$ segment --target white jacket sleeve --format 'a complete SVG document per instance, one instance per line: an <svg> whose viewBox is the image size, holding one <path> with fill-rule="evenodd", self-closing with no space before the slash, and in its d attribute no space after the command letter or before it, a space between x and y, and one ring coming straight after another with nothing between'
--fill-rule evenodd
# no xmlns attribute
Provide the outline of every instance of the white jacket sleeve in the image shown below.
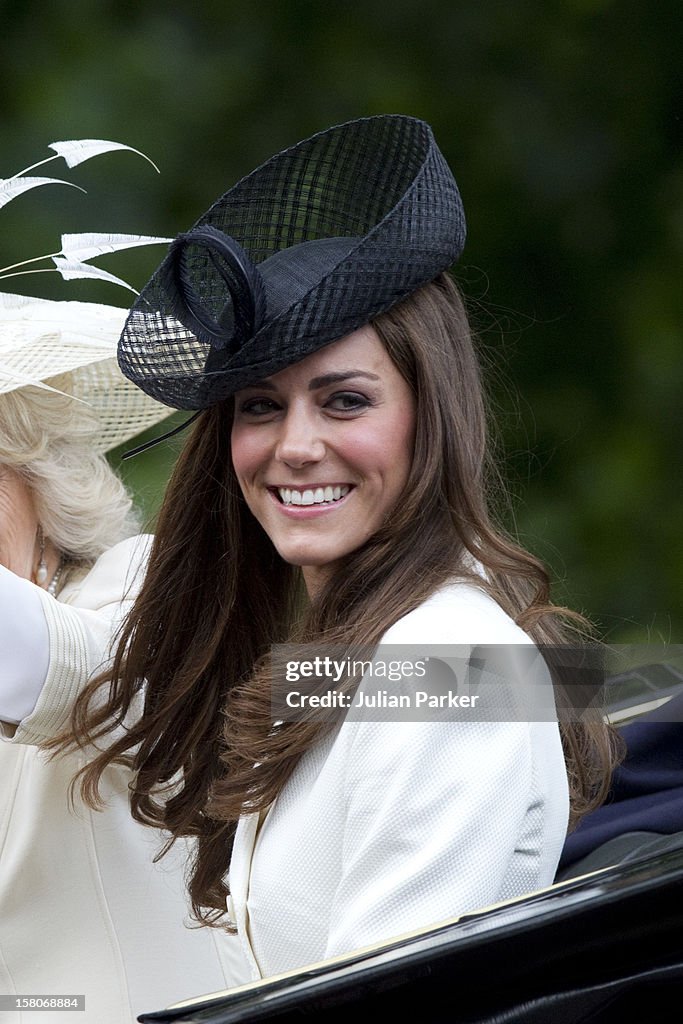
<svg viewBox="0 0 683 1024"><path fill-rule="evenodd" d="M38 587L30 581L20 577L0 564L0 721L16 725L33 710L47 675L49 664L49 635Z"/></svg>
<svg viewBox="0 0 683 1024"><path fill-rule="evenodd" d="M111 655L117 634L124 618L138 592L143 578L151 537L146 535L126 539L104 553L77 587L66 587L58 601L39 588L35 590L41 602L49 637L49 662L43 685L32 712L21 719L13 735L11 727L3 731L13 742L39 745L67 729L74 702L90 678L105 666Z"/></svg>

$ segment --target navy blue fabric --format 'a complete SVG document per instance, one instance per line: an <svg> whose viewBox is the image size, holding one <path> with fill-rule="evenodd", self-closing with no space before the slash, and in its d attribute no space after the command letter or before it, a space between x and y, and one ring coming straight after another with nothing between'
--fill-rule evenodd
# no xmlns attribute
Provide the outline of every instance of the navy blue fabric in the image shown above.
<svg viewBox="0 0 683 1024"><path fill-rule="evenodd" d="M564 868L585 856L610 839L625 832L647 832L669 835L683 830L683 692L670 699L665 706L623 727L621 732L626 742L627 752L620 766L616 770L610 795L603 805L584 818L578 827L566 840L559 867Z"/></svg>

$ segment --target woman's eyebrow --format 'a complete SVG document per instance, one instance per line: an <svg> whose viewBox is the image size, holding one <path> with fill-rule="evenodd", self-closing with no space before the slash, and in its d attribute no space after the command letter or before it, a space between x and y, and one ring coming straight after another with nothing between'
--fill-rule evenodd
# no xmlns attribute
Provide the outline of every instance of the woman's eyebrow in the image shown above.
<svg viewBox="0 0 683 1024"><path fill-rule="evenodd" d="M380 377L367 371L356 369L353 370L332 372L310 379L308 386L308 390L314 390L327 386L343 382L349 379L360 377L375 381L379 381ZM242 390L264 390L273 391L278 390L272 380L267 378L253 384L246 384Z"/></svg>
<svg viewBox="0 0 683 1024"><path fill-rule="evenodd" d="M352 378L361 377L371 380L376 381L380 380L379 376L366 371L356 369L347 371L333 372L313 378L309 382L308 389L313 390L335 384L340 383Z"/></svg>
<svg viewBox="0 0 683 1024"><path fill-rule="evenodd" d="M265 379L251 384L245 384L241 391L256 390L265 390L276 391L276 386L270 379Z"/></svg>

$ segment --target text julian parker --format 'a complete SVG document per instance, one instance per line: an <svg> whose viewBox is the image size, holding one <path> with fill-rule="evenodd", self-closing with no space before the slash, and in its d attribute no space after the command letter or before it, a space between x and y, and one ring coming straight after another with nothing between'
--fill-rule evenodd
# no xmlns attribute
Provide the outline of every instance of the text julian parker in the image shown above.
<svg viewBox="0 0 683 1024"><path fill-rule="evenodd" d="M307 694L297 690L286 693L286 705L291 708L338 708L342 709L359 708L389 709L408 708L475 708L481 695L464 695L450 690L437 694L427 691L416 690L413 694L396 694L386 690L380 690L372 692L360 691L355 694L344 693L336 690L329 690L321 694Z"/></svg>

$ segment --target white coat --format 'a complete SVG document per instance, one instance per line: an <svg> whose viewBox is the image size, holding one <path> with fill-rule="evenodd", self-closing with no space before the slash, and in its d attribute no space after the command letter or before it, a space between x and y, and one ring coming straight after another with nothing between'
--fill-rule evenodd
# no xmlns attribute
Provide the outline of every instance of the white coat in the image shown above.
<svg viewBox="0 0 683 1024"><path fill-rule="evenodd" d="M271 976L381 942L544 887L552 883L568 825L568 785L558 725L555 721L346 721L305 755L266 816L246 815L238 825L229 872L232 910L254 979ZM440 591L387 630L382 645L529 645L531 641L490 597L473 585L456 583Z"/></svg>
<svg viewBox="0 0 683 1024"><path fill-rule="evenodd" d="M189 909L183 880L188 844L181 842L156 865L152 860L160 848L161 833L133 822L128 805L129 772L123 767L108 767L104 777L105 808L101 813L88 809L78 798L72 811L68 803L69 783L84 757L76 754L49 761L36 745L66 728L75 696L106 653L112 633L128 603L120 603L136 567L144 563L148 539L138 538L122 542L103 555L88 574L73 582L69 581L57 601L38 588L50 639L48 675L34 710L14 728L5 726L5 742L0 743L0 994L85 995L85 1010L2 1012L2 1024L133 1024L139 1014L200 993L218 991L247 980L249 976L236 939L214 929L189 927Z"/></svg>

